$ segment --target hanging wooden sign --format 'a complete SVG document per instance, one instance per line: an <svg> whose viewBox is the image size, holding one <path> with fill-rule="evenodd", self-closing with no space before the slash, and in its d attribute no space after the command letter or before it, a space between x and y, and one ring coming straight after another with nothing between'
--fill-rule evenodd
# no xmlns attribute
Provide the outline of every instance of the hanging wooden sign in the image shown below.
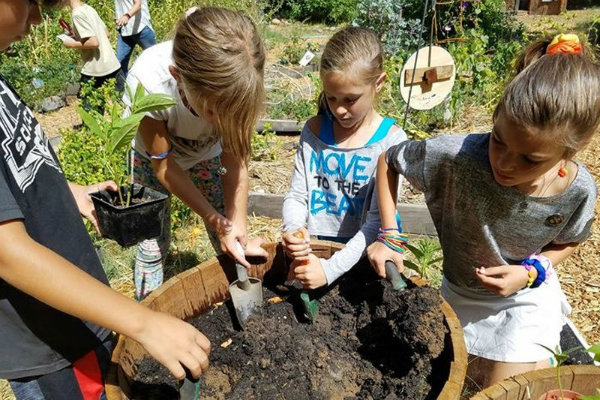
<svg viewBox="0 0 600 400"><path fill-rule="evenodd" d="M455 79L455 65L451 55L444 49L438 46L428 46L420 49L409 57L402 70L400 76L400 89L403 99L408 103L410 98L410 107L419 110L428 110L438 105L444 101L451 92ZM415 58L417 62L415 67Z"/></svg>

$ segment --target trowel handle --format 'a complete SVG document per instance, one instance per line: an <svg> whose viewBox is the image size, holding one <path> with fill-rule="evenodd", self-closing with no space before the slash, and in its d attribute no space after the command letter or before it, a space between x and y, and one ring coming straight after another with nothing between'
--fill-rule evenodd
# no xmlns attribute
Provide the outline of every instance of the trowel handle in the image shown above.
<svg viewBox="0 0 600 400"><path fill-rule="evenodd" d="M250 283L248 277L248 272L247 268L240 264L236 263L236 270L238 281L238 286L243 290L248 290L250 287ZM236 249L241 256L245 258L245 253L243 248L241 244L236 241Z"/></svg>
<svg viewBox="0 0 600 400"><path fill-rule="evenodd" d="M385 265L386 279L391 283L394 290L401 290L406 289L407 285L403 278L401 274L398 270L395 264L392 260L386 260Z"/></svg>
<svg viewBox="0 0 600 400"><path fill-rule="evenodd" d="M305 239L303 232L299 230L297 230L294 234L295 237L301 239ZM310 262L307 260L303 260L298 262L298 265L308 265Z"/></svg>

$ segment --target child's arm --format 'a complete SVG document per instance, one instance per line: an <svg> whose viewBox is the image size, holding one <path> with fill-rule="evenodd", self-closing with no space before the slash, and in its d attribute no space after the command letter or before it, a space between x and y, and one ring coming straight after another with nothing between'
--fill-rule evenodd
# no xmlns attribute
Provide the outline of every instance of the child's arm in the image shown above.
<svg viewBox="0 0 600 400"><path fill-rule="evenodd" d="M141 8L141 0L134 0L132 7L123 15L117 18L116 25L120 27L126 25L129 21Z"/></svg>
<svg viewBox="0 0 600 400"><path fill-rule="evenodd" d="M99 43L95 35L91 37L85 38L78 40L71 37L71 39L62 39L64 47L69 48L82 50L87 49L94 49L99 47Z"/></svg>
<svg viewBox="0 0 600 400"><path fill-rule="evenodd" d="M21 220L11 220L0 223L0 269L0 278L16 288L59 310L84 320L92 322L130 337L137 341L155 358L171 371L174 376L180 379L185 376L183 366L187 367L194 376L198 376L207 368L210 344L207 338L190 325L169 315L153 311L120 294L84 272L57 254L33 240L28 234Z"/></svg>
<svg viewBox="0 0 600 400"><path fill-rule="evenodd" d="M312 289L331 284L357 264L364 254L367 247L376 240L381 221L377 202L376 179L373 179L369 184L366 195L361 226L359 230L346 244L342 249L338 251L328 259L321 259L311 254L309 256L309 263L296 267L294 271L297 279L306 287Z"/></svg>
<svg viewBox="0 0 600 400"><path fill-rule="evenodd" d="M502 296L508 296L524 288L529 280L528 271L521 265L502 265L504 266L486 267L481 267L476 269L476 275L483 285L490 290L495 292ZM552 263L552 265L557 265L566 259L572 254L579 243L569 243L567 244L551 244L543 248L540 255L547 257ZM532 268L534 274L533 279L537 279L537 271Z"/></svg>
<svg viewBox="0 0 600 400"><path fill-rule="evenodd" d="M99 47L99 43L98 36L105 34L104 30L98 31L93 22L88 15L82 14L73 14L73 25L77 38L73 38L73 40L63 40L63 45L66 47L80 50L91 49L95 49Z"/></svg>
<svg viewBox="0 0 600 400"><path fill-rule="evenodd" d="M233 225L231 221L219 213L210 203L203 194L194 184L187 173L177 164L172 155L158 159L152 159L152 165L156 176L164 187L181 200L215 229L220 238L231 232ZM171 148L166 123L149 117L144 117L138 129L145 147L153 155L167 154ZM233 248L228 249L228 254L238 262L247 267L251 265Z"/></svg>
<svg viewBox="0 0 600 400"><path fill-rule="evenodd" d="M397 229L396 213L397 189L398 176L389 168L386 158L386 151L380 155L378 162L376 179L377 191L378 205L381 217L381 227L384 229ZM401 271L403 268L403 255L389 248L385 244L378 242L374 242L367 250L369 259L378 275L385 278L385 261L392 260Z"/></svg>
<svg viewBox="0 0 600 400"><path fill-rule="evenodd" d="M245 248L248 242L246 229L247 215L248 192L249 186L247 163L227 151L223 151L221 159L223 165L227 171L222 177L225 212L225 216L232 222L232 229L223 236L219 236L221 243L222 250L230 254L237 254L235 241L239 241ZM263 248L261 253L251 255L267 257L267 253Z"/></svg>

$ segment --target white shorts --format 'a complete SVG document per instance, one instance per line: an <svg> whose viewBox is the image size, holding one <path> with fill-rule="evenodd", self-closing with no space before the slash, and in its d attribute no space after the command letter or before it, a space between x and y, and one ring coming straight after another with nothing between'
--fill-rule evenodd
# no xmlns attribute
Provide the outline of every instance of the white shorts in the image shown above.
<svg viewBox="0 0 600 400"><path fill-rule="evenodd" d="M560 333L572 309L560 287L556 274L552 274L548 282L535 289L524 289L508 297L478 294L453 284L444 278L442 282L441 293L445 300L452 306L460 321L464 331L467 350L469 354L496 361L509 362L536 362L550 358L552 354L546 349L542 345L554 350L560 342Z"/></svg>

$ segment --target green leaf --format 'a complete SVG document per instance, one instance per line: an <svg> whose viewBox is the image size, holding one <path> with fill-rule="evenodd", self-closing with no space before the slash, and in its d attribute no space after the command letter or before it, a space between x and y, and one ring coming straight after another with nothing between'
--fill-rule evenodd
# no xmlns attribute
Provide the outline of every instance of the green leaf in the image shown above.
<svg viewBox="0 0 600 400"><path fill-rule="evenodd" d="M121 148L129 144L129 143L134 136L141 121L145 116L142 114L134 114L115 123L113 127L107 148L107 152L110 154L114 153Z"/></svg>
<svg viewBox="0 0 600 400"><path fill-rule="evenodd" d="M143 99L146 92L142 84L140 83L137 84L135 96L132 100L133 107L132 108L136 107L139 102Z"/></svg>
<svg viewBox="0 0 600 400"><path fill-rule="evenodd" d="M406 247L410 250L413 255L419 259L421 259L423 256L424 255L422 251L416 247L410 244L406 244Z"/></svg>
<svg viewBox="0 0 600 400"><path fill-rule="evenodd" d="M166 95L162 94L148 94L138 101L136 101L135 108L133 111L134 114L161 110L169 108L175 105L176 103L171 96Z"/></svg>
<svg viewBox="0 0 600 400"><path fill-rule="evenodd" d="M443 260L443 256L436 258L430 261L430 264L433 264L439 262Z"/></svg>
<svg viewBox="0 0 600 400"><path fill-rule="evenodd" d="M135 101L131 90L129 86L130 85L125 84L125 88L127 93L127 95L131 102Z"/></svg>
<svg viewBox="0 0 600 400"><path fill-rule="evenodd" d="M594 354L594 361L599 362L600 362L600 342L598 343L596 343L587 349L586 351Z"/></svg>
<svg viewBox="0 0 600 400"><path fill-rule="evenodd" d="M420 267L416 264L413 262L409 260L404 260L403 262L404 266L409 268L420 274L421 274Z"/></svg>
<svg viewBox="0 0 600 400"><path fill-rule="evenodd" d="M584 396L579 397L580 400L600 400L600 389L597 389L597 394L594 395Z"/></svg>
<svg viewBox="0 0 600 400"><path fill-rule="evenodd" d="M78 106L77 111L82 119L86 127L95 135L102 136L104 132L93 116L82 108Z"/></svg>

